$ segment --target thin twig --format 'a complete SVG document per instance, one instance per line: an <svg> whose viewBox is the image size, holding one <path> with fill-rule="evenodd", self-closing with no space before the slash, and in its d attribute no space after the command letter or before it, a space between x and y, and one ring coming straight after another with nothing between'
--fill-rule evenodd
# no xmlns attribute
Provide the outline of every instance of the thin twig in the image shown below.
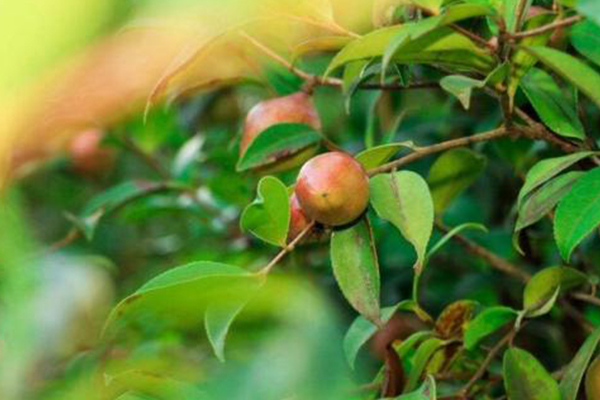
<svg viewBox="0 0 600 400"><path fill-rule="evenodd" d="M571 293L571 297L586 302L595 306L600 307L600 298L598 298L589 294L584 293L580 292L573 292L575 293Z"/></svg>
<svg viewBox="0 0 600 400"><path fill-rule="evenodd" d="M564 153L572 153L581 150L578 146L564 139L559 137L551 132L542 124L534 120L522 110L515 107L515 112L519 118L523 119L529 126L528 130L524 128L519 128L521 134L532 139L542 140L560 148Z"/></svg>
<svg viewBox="0 0 600 400"><path fill-rule="evenodd" d="M389 172L402 166L427 156L433 154L457 147L464 147L479 142L484 142L508 136L512 133L503 127L487 132L446 141L429 146L419 148L415 151L405 156L375 168L368 171L368 175L372 176L381 173Z"/></svg>
<svg viewBox="0 0 600 400"><path fill-rule="evenodd" d="M583 20L585 18L580 15L577 15L567 18L533 29L527 31L519 32L513 34L508 37L511 39L522 39L528 37L539 35L556 29L561 27L568 26L572 25Z"/></svg>
<svg viewBox="0 0 600 400"><path fill-rule="evenodd" d="M496 356L504 346L511 342L516 334L517 334L518 330L513 327L488 353L486 357L483 362L475 373L471 378L463 387L460 391L458 397L466 398L468 393L473 386L485 373L488 367Z"/></svg>
<svg viewBox="0 0 600 400"><path fill-rule="evenodd" d="M274 266L289 253L293 251L298 243L311 231L316 222L312 221L288 244L284 248L264 267L259 270L256 274L263 275L267 275Z"/></svg>

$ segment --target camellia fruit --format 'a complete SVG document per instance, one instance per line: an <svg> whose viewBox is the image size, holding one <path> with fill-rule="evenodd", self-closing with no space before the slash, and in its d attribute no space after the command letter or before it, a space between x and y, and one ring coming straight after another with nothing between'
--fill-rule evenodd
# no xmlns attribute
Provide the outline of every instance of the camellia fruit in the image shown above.
<svg viewBox="0 0 600 400"><path fill-rule="evenodd" d="M299 92L294 94L263 101L255 105L249 112L245 120L240 146L240 157L242 157L254 139L271 126L286 123L307 125L316 130L321 130L321 121L309 94L303 92ZM315 154L318 145L313 145L292 154L283 154L271 162L260 168L260 172L269 173L285 170L300 165Z"/></svg>
<svg viewBox="0 0 600 400"><path fill-rule="evenodd" d="M287 239L288 243L294 240L299 234L305 230L310 223L310 219L306 216L299 203L296 194L292 193L290 197L290 221Z"/></svg>
<svg viewBox="0 0 600 400"><path fill-rule="evenodd" d="M295 193L304 212L308 217L326 225L335 226L344 225L351 222L360 216L367 207L369 198L369 186L368 177L362 165L351 156L341 152L330 152L315 157L308 161L300 170L295 189Z"/></svg>
<svg viewBox="0 0 600 400"><path fill-rule="evenodd" d="M591 364L588 369L586 375L586 379L585 384L587 399L590 400L600 400L600 357L597 357Z"/></svg>
<svg viewBox="0 0 600 400"><path fill-rule="evenodd" d="M81 132L74 137L70 143L68 150L74 170L83 175L97 177L105 174L110 171L114 163L115 155L113 149L101 146L105 134L101 129L91 128Z"/></svg>

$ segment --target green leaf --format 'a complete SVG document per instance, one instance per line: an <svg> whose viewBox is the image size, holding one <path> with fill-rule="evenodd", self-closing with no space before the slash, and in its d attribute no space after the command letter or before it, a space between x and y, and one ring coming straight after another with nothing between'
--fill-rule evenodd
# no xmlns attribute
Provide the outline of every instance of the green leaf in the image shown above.
<svg viewBox="0 0 600 400"><path fill-rule="evenodd" d="M401 51L395 54L392 60L399 63L428 63L460 68L467 70L479 70L488 71L493 68L494 61L487 53L476 45L468 38L447 27L441 27L414 40L403 46ZM378 57L382 57L390 41L405 29L405 25L400 25L380 29L372 32L350 43L333 58L328 67L326 75L338 68L350 62Z"/></svg>
<svg viewBox="0 0 600 400"><path fill-rule="evenodd" d="M391 222L414 247L417 254L417 261L415 265L417 274L420 274L425 262L427 246L432 233L434 217L434 207L432 197L426 182L420 175L410 171L400 171L392 174L380 174L370 179L370 201L379 217Z"/></svg>
<svg viewBox="0 0 600 400"><path fill-rule="evenodd" d="M589 335L573 359L566 368L562 379L559 385L559 388L562 396L562 400L576 400L583 376L586 371L591 359L593 356L600 340L600 329L597 329Z"/></svg>
<svg viewBox="0 0 600 400"><path fill-rule="evenodd" d="M482 81L460 75L451 75L445 77L440 80L440 85L443 89L457 97L465 109L469 109L472 90L475 88L482 88L486 84Z"/></svg>
<svg viewBox="0 0 600 400"><path fill-rule="evenodd" d="M444 340L434 337L424 341L418 348L413 359L413 366L409 374L404 390L405 393L415 390L420 379L434 353L446 344Z"/></svg>
<svg viewBox="0 0 600 400"><path fill-rule="evenodd" d="M600 26L588 20L586 20L574 26L570 32L570 41L577 51L598 65L600 65Z"/></svg>
<svg viewBox="0 0 600 400"><path fill-rule="evenodd" d="M395 398L397 400L437 400L435 377L428 375L425 381L420 388L413 392L401 395Z"/></svg>
<svg viewBox="0 0 600 400"><path fill-rule="evenodd" d="M523 48L537 58L556 73L575 86L583 93L587 96L600 108L600 75L593 69L578 59L566 53L546 47L540 46L527 46Z"/></svg>
<svg viewBox="0 0 600 400"><path fill-rule="evenodd" d="M475 349L478 343L486 337L490 335L506 324L517 318L517 311L511 308L502 306L488 307L480 313L468 323L464 337L464 345L467 350L471 350Z"/></svg>
<svg viewBox="0 0 600 400"><path fill-rule="evenodd" d="M205 327L207 336L215 354L220 361L225 362L224 350L226 337L233 321L249 301L253 293L249 292L245 297L229 299L225 298L220 299L207 307L205 314Z"/></svg>
<svg viewBox="0 0 600 400"><path fill-rule="evenodd" d="M333 231L331 239L331 257L334 275L342 292L351 305L362 315L373 322L377 322L380 317L379 301L380 287L379 267L371 230L366 217L351 227Z"/></svg>
<svg viewBox="0 0 600 400"><path fill-rule="evenodd" d="M503 373L506 392L509 400L561 400L558 385L542 365L532 355L525 351L514 347L506 351L504 355L503 366Z"/></svg>
<svg viewBox="0 0 600 400"><path fill-rule="evenodd" d="M543 185L528 196L522 202L518 211L518 217L515 228L516 233L537 222L550 212L561 199L570 191L572 187L585 172L580 171L571 171L558 176L550 180Z"/></svg>
<svg viewBox="0 0 600 400"><path fill-rule="evenodd" d="M353 370L355 363L356 357L359 351L362 347L377 331L378 327L369 320L359 315L354 321L348 330L344 338L343 345L345 355L349 365ZM400 310L411 311L416 307L412 300L405 300L393 306L384 308L381 311L381 320L383 324L387 323L394 314Z"/></svg>
<svg viewBox="0 0 600 400"><path fill-rule="evenodd" d="M361 152L356 155L356 160L361 163L366 170L368 170L382 165L389 161L394 156L403 148L407 148L415 151L418 147L411 141L386 144L372 147Z"/></svg>
<svg viewBox="0 0 600 400"><path fill-rule="evenodd" d="M268 243L283 247L286 245L286 240L289 227L290 217L290 212L288 192L286 186L276 178L271 176L263 177L259 182L256 200L245 208L240 219L240 224L243 231L248 231Z"/></svg>
<svg viewBox="0 0 600 400"><path fill-rule="evenodd" d="M484 171L486 164L486 158L483 156L469 149L463 148L459 148L447 151L438 158L432 166L429 173L428 180L435 208L435 213L440 216L456 197L469 187L479 176Z"/></svg>
<svg viewBox="0 0 600 400"><path fill-rule="evenodd" d="M97 226L101 219L105 216L130 202L143 197L152 195L160 192L178 189L176 184L168 184L157 182L153 182L138 180L131 180L114 186L94 197L87 203L81 213L77 216L67 215L68 217L84 235L87 240L92 240Z"/></svg>
<svg viewBox="0 0 600 400"><path fill-rule="evenodd" d="M278 160L283 156L287 156L299 153L303 150L316 145L320 142L323 137L311 127L303 124L283 123L269 127L265 130L255 137L239 160L236 167L237 171L244 171L268 165Z"/></svg>
<svg viewBox="0 0 600 400"><path fill-rule="evenodd" d="M577 0L576 8L579 13L585 16L596 23L596 24L600 25L600 3L596 0Z"/></svg>
<svg viewBox="0 0 600 400"><path fill-rule="evenodd" d="M580 139L585 139L584 129L578 117L575 105L571 103L551 76L541 69L533 68L522 79L520 85L526 95L541 119L548 127L561 136Z"/></svg>
<svg viewBox="0 0 600 400"><path fill-rule="evenodd" d="M570 191L558 204L554 221L554 235L561 255L564 260L568 262L571 254L575 247L600 224L600 167L596 167L578 179Z"/></svg>
<svg viewBox="0 0 600 400"><path fill-rule="evenodd" d="M103 330L105 335L124 324L151 324L159 328L167 328L174 327L181 328L198 327L202 322L206 307L218 300L224 298L235 299L244 298L247 294L256 290L262 282L259 277L240 268L231 265L209 262L197 262L174 268L152 279L135 292L124 299L113 308Z"/></svg>
<svg viewBox="0 0 600 400"><path fill-rule="evenodd" d="M532 167L526 175L525 182L520 191L518 197L517 206L520 209L525 198L535 190L561 172L580 161L595 154L594 152L584 151L569 155L541 160Z"/></svg>
<svg viewBox="0 0 600 400"><path fill-rule="evenodd" d="M406 44L421 37L437 28L457 22L466 19L479 16L491 15L493 11L490 7L478 4L459 4L447 8L443 14L430 17L414 22L410 22L402 25L397 34L389 43L383 55L382 66L382 74L385 73L390 62L399 52L404 52Z"/></svg>
<svg viewBox="0 0 600 400"><path fill-rule="evenodd" d="M554 296L555 292L563 293L578 285L585 283L587 279L586 275L573 268L557 266L546 268L535 274L525 287L523 298L523 307L527 312L527 317L537 317L549 311L553 304L548 305Z"/></svg>

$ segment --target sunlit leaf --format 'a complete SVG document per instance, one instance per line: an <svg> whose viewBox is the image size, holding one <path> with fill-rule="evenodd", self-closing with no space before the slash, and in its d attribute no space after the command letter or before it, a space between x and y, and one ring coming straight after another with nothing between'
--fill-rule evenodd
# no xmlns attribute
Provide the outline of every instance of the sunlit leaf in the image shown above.
<svg viewBox="0 0 600 400"><path fill-rule="evenodd" d="M288 232L290 217L290 210L288 192L286 186L275 177L268 176L261 179L258 185L257 198L254 202L247 206L240 219L240 225L244 231L249 231L262 240L275 245L281 246L285 246Z"/></svg>
<svg viewBox="0 0 600 400"><path fill-rule="evenodd" d="M301 124L295 124L283 123L269 127L257 136L250 144L240 159L236 168L240 171L261 167L275 162L283 157L288 157L301 152L303 150L318 144L322 139L321 135L312 128L307 125Z"/></svg>
<svg viewBox="0 0 600 400"><path fill-rule="evenodd" d="M128 325L150 324L160 328L168 328L173 327L186 328L191 327L200 328L203 320L206 307L219 298L228 298L233 299L243 297L245 293L254 290L260 285L261 281L256 275L251 274L240 268L231 265L209 262L197 262L172 269L152 279L135 292L124 299L114 307L105 325L104 331L105 336L119 326Z"/></svg>
<svg viewBox="0 0 600 400"><path fill-rule="evenodd" d="M369 148L359 153L355 157L357 161L361 163L366 170L380 166L384 164L397 154L399 150L406 148L412 150L416 150L417 148L412 141L406 141L395 143L385 144Z"/></svg>
<svg viewBox="0 0 600 400"><path fill-rule="evenodd" d="M427 183L420 175L409 171L401 171L391 174L380 174L370 179L370 201L379 216L395 225L406 239L414 246L417 256L416 270L419 274L425 262L427 246L432 233L434 217L434 205Z"/></svg>

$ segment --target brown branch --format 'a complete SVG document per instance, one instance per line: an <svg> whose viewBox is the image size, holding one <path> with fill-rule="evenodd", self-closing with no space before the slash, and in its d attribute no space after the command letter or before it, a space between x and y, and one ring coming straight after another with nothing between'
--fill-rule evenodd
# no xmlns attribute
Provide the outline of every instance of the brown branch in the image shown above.
<svg viewBox="0 0 600 400"><path fill-rule="evenodd" d="M600 307L600 298L598 298L589 294L584 293L580 292L573 292L575 293L571 293L571 297L588 303L595 306Z"/></svg>
<svg viewBox="0 0 600 400"><path fill-rule="evenodd" d="M483 142L498 139L504 137L509 136L511 132L502 127L488 132L446 141L425 147L418 148L416 151L398 159L372 169L367 172L371 176L381 173L386 173L424 157L450 149L458 147L464 147L479 142Z"/></svg>
<svg viewBox="0 0 600 400"><path fill-rule="evenodd" d="M542 26L541 27L522 32L518 32L509 36L510 39L522 39L527 37L539 35L556 29L561 27L568 26L572 25L583 20L585 18L580 15L576 15L571 17L559 20L553 23Z"/></svg>
<svg viewBox="0 0 600 400"><path fill-rule="evenodd" d="M504 273L525 283L531 279L531 275L525 271L521 270L518 266L492 252L486 248L474 242L459 234L453 236L453 239L463 246L470 253L484 260L495 269ZM450 230L440 222L435 225L441 230L446 233Z"/></svg>
<svg viewBox="0 0 600 400"><path fill-rule="evenodd" d="M267 275L274 266L289 253L293 251L295 247L312 229L315 225L314 220L298 234L299 235L295 238L280 251L267 265L255 273L261 275Z"/></svg>
<svg viewBox="0 0 600 400"><path fill-rule="evenodd" d="M523 127L517 128L523 136L536 140L543 140L559 148L566 153L572 153L582 150L578 146L564 139L559 137L550 131L542 124L534 120L522 110L518 108L514 108L518 117L524 120L528 125L528 127Z"/></svg>

